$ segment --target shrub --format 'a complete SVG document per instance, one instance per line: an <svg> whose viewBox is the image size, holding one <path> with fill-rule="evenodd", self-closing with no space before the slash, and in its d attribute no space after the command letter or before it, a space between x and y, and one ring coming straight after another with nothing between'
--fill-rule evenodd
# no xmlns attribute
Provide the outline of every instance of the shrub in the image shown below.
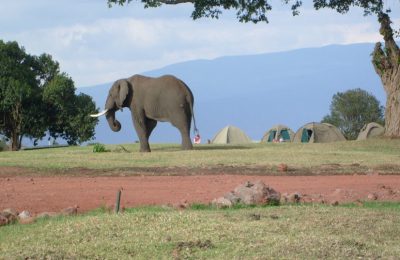
<svg viewBox="0 0 400 260"><path fill-rule="evenodd" d="M103 144L99 143L95 143L97 144L94 144L93 148L93 152L95 153L98 152L96 153L104 152L108 152L108 151Z"/></svg>

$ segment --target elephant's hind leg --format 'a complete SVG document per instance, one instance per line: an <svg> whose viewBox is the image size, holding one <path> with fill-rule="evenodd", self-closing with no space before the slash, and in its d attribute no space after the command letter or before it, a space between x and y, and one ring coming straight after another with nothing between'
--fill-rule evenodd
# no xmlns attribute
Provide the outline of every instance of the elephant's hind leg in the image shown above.
<svg viewBox="0 0 400 260"><path fill-rule="evenodd" d="M179 130L181 134L182 142L181 146L183 150L192 150L193 146L190 137L191 116L186 114L184 110L181 110L177 117L176 117L172 120L171 121L172 125L179 129Z"/></svg>

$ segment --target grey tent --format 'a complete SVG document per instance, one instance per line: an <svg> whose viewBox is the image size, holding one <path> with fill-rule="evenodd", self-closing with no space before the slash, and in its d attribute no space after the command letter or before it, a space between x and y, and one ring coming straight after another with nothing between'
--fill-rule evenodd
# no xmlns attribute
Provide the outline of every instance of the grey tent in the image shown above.
<svg viewBox="0 0 400 260"><path fill-rule="evenodd" d="M234 126L226 126L218 132L212 140L211 143L216 144L243 144L250 143L252 142L250 138L240 129Z"/></svg>
<svg viewBox="0 0 400 260"><path fill-rule="evenodd" d="M289 142L293 139L294 135L294 132L288 127L284 125L279 125L279 124L274 126L265 133L261 140L261 142L272 142L275 140L279 140L282 138L284 142Z"/></svg>
<svg viewBox="0 0 400 260"><path fill-rule="evenodd" d="M371 138L375 138L383 135L385 130L384 127L377 123L373 122L372 122L365 125L364 126L361 130L357 138L357 140L365 140Z"/></svg>
<svg viewBox="0 0 400 260"><path fill-rule="evenodd" d="M7 145L5 140L0 139L0 151L7 151L9 149Z"/></svg>
<svg viewBox="0 0 400 260"><path fill-rule="evenodd" d="M299 129L296 133L294 137L293 142L314 143L322 143L340 141L345 141L345 138L338 128L330 124L326 123L317 123L313 122L305 125Z"/></svg>

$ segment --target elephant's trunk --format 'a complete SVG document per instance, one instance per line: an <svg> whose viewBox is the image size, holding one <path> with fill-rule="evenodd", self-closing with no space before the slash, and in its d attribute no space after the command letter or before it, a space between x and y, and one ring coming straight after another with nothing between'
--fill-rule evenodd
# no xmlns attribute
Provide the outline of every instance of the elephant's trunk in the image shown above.
<svg viewBox="0 0 400 260"><path fill-rule="evenodd" d="M110 127L112 131L116 132L120 131L121 127L121 125L119 121L115 119L115 110L109 110L106 114L106 118Z"/></svg>

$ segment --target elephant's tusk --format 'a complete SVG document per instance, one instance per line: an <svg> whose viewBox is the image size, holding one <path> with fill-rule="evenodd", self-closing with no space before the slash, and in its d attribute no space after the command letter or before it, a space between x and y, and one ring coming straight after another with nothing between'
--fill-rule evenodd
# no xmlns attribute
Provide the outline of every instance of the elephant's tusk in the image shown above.
<svg viewBox="0 0 400 260"><path fill-rule="evenodd" d="M101 112L97 114L92 114L89 116L94 117L99 117L107 113L108 111L108 109L106 109Z"/></svg>

